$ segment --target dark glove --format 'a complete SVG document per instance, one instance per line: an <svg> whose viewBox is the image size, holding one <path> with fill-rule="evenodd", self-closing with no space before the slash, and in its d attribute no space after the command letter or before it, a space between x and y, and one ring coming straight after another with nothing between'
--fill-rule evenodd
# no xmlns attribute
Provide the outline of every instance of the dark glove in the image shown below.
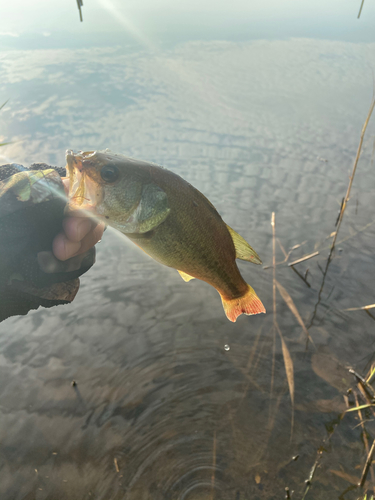
<svg viewBox="0 0 375 500"><path fill-rule="evenodd" d="M64 176L65 169L52 168L44 164L33 164L29 170L19 165L12 164L0 166L0 322L12 315L26 314L30 309L36 309L40 306L47 307L72 302L79 288L78 277L89 269L95 262L95 248L91 249L85 253L62 262L55 258L52 252L52 243L55 237L62 229L66 196L60 175Z"/></svg>

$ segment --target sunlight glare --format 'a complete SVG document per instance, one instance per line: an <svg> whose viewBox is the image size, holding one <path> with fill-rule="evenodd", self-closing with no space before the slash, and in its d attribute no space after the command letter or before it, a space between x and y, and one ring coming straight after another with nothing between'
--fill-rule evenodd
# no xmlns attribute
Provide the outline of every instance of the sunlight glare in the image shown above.
<svg viewBox="0 0 375 500"><path fill-rule="evenodd" d="M155 43L148 39L136 25L126 16L121 12L120 8L113 3L112 0L98 0L98 3L112 15L135 39L141 43L150 50L155 51L156 49Z"/></svg>

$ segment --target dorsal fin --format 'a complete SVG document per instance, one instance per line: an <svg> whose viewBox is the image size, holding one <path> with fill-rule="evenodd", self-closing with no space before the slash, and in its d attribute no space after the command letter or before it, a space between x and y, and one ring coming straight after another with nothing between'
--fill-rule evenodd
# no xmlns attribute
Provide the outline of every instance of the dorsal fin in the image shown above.
<svg viewBox="0 0 375 500"><path fill-rule="evenodd" d="M178 272L182 278L185 282L189 282L190 280L194 279L194 277L188 274L183 272L183 271L178 270Z"/></svg>
<svg viewBox="0 0 375 500"><path fill-rule="evenodd" d="M236 253L236 258L247 261L257 264L262 264L262 262L258 255L252 247L246 242L242 236L241 236L229 226L227 224L227 228L232 238L235 247Z"/></svg>

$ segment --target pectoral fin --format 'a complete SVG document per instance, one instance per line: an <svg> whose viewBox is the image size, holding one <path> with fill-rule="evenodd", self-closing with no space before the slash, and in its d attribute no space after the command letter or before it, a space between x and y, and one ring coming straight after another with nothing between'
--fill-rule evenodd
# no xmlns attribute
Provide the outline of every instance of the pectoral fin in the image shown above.
<svg viewBox="0 0 375 500"><path fill-rule="evenodd" d="M190 275L179 270L178 271L178 272L182 278L185 282L189 282L190 280L195 279L194 277Z"/></svg>
<svg viewBox="0 0 375 500"><path fill-rule="evenodd" d="M227 225L227 228L232 238L235 247L236 253L236 258L247 261L257 264L262 264L262 262L258 255L252 247L235 231Z"/></svg>
<svg viewBox="0 0 375 500"><path fill-rule="evenodd" d="M165 192L155 184L146 184L142 189L141 199L138 205L126 221L125 221L115 227L124 233L145 233L154 229L166 219L170 211L170 209L167 196Z"/></svg>

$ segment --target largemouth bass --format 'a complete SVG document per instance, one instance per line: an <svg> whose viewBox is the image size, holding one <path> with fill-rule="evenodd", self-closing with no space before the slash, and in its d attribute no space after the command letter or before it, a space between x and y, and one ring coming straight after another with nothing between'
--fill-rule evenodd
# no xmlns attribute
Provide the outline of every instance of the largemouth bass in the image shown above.
<svg viewBox="0 0 375 500"><path fill-rule="evenodd" d="M226 315L230 321L235 322L238 316L242 314L251 315L265 312L265 308L253 289L244 281L235 262L237 258L258 264L262 264L259 256L245 240L224 222L214 207L204 195L175 173L154 164L136 160L106 150L74 153L68 150L66 155L67 169L70 181L68 210L85 209L122 233L154 259L162 264L176 269L185 281L197 278L210 284L219 292Z"/></svg>

